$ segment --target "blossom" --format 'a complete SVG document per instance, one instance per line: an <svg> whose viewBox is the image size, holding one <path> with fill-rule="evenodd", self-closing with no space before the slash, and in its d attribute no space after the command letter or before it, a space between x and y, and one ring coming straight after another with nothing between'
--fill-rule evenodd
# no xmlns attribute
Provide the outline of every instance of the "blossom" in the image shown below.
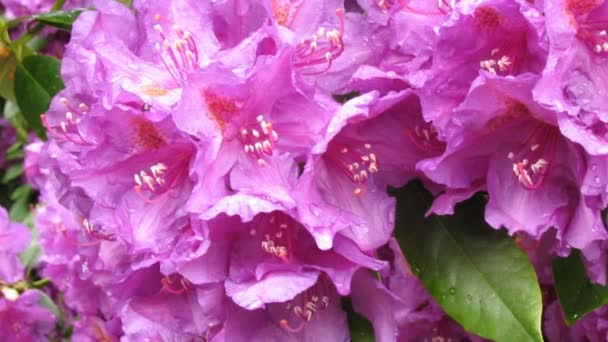
<svg viewBox="0 0 608 342"><path fill-rule="evenodd" d="M564 135L583 146L591 154L596 155L600 154L605 155L608 151L606 143L606 109L604 89L606 85L604 76L606 55L608 50L607 25L604 18L607 4L601 1L552 1L545 3L547 30L550 43L550 53L542 76L534 90L534 97L541 103L558 112L558 121L560 129Z"/></svg>
<svg viewBox="0 0 608 342"><path fill-rule="evenodd" d="M198 151L192 173L198 179L187 207L191 212L200 213L202 218L210 219L222 212L249 220L258 212L292 209L296 204L291 194L297 178L297 166L320 136L335 107L329 100L314 98L314 90L304 85L300 87L294 86L289 50L282 50L273 55L262 55L246 75L239 75L221 64L213 64L190 77L182 99L174 117L177 125L180 129L198 138ZM303 122L298 116L307 118Z"/></svg>
<svg viewBox="0 0 608 342"><path fill-rule="evenodd" d="M425 120L434 122L442 132L444 119L449 121L451 110L464 100L473 81L485 73L502 77L515 76L525 73L540 73L547 54L545 44L542 40L543 28L539 13L524 2L520 3L507 1L486 1L482 2L465 2L456 7L456 12L439 28L439 35L434 45L432 65L428 78L421 89L421 98Z"/></svg>
<svg viewBox="0 0 608 342"><path fill-rule="evenodd" d="M531 91L537 77L527 74L508 80L492 75L475 84L466 100L453 113L454 131L462 136L449 140L445 155L432 161L423 161L420 167L430 179L451 188L474 188L484 183L489 195L485 216L486 221L495 228L504 226L511 234L522 232L538 240L549 229L556 228L561 254L567 254L570 247L575 247L592 254L593 244L606 239L600 217L601 206L589 204L580 192L587 167L586 160L589 156L579 146L562 136L556 124L555 113L541 107L533 101ZM596 280L603 282L604 272L597 274Z"/></svg>
<svg viewBox="0 0 608 342"><path fill-rule="evenodd" d="M321 275L313 284L306 287L294 299L268 305L265 309L247 310L233 304L229 308L228 318L225 327L225 339L230 340L240 340L244 339L261 340L310 341L325 339L340 341L347 340L349 336L345 313L341 310L339 297L328 279Z"/></svg>
<svg viewBox="0 0 608 342"><path fill-rule="evenodd" d="M47 309L40 305L40 292L36 290L27 290L20 294L13 289L2 287L0 301L0 338L6 340L47 341L46 334L50 333L55 324L56 317Z"/></svg>
<svg viewBox="0 0 608 342"><path fill-rule="evenodd" d="M237 304L250 310L262 307L267 303L280 302L292 299L298 294L314 284L323 273L326 281L330 281L341 295L349 294L352 276L361 266L373 269L381 269L384 264L360 251L354 243L344 238L337 242L332 250L319 250L310 234L303 226L287 213L276 211L257 215L252 221L237 228L235 240L229 249L229 269L225 283L227 295Z"/></svg>
<svg viewBox="0 0 608 342"><path fill-rule="evenodd" d="M329 124L326 135L313 149L313 156L299 180L298 195L300 214L321 248L330 248L334 235L339 233L353 240L364 250L369 250L385 244L392 232L394 207L394 200L385 193L387 185L400 186L419 175L416 170L416 164L424 159L436 156L443 152L444 143L439 141L433 127L422 120L419 98L410 90L391 91L383 89L382 93L376 90L351 99L342 106ZM360 80L357 85L391 83L381 76L376 80Z"/></svg>

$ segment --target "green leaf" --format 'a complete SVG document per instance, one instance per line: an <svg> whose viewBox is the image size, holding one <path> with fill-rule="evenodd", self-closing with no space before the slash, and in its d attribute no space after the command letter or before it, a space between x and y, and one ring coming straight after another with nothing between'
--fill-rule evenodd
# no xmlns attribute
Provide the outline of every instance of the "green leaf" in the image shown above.
<svg viewBox="0 0 608 342"><path fill-rule="evenodd" d="M38 292L40 296L39 301L40 305L48 309L54 314L57 320L58 320L57 325L62 325L63 323L63 316L57 305L54 302L47 294L41 291L37 290L32 290Z"/></svg>
<svg viewBox="0 0 608 342"><path fill-rule="evenodd" d="M25 267L28 273L37 265L40 256L42 251L40 245L37 243L32 243L28 248L19 255L19 258L21 262Z"/></svg>
<svg viewBox="0 0 608 342"><path fill-rule="evenodd" d="M608 286L602 286L591 283L587 275L579 250L575 250L566 258L556 258L553 262L553 275L557 292L567 325L572 325L578 320L595 309L605 304L608 304Z"/></svg>
<svg viewBox="0 0 608 342"><path fill-rule="evenodd" d="M57 11L53 12L34 15L33 18L39 22L49 26L55 27L66 31L70 31L73 23L77 18L85 9L80 8L66 11Z"/></svg>
<svg viewBox="0 0 608 342"><path fill-rule="evenodd" d="M60 62L55 58L47 56L36 55L27 57L17 67L15 75L15 92L17 103L29 125L40 137L44 137L44 131L40 117L49 107L52 97L65 87L60 76Z"/></svg>
<svg viewBox="0 0 608 342"><path fill-rule="evenodd" d="M351 338L351 342L371 342L375 341L375 337L373 327L371 323L365 317L358 314L354 311L350 299L344 298L342 301L342 308L346 311L347 315Z"/></svg>
<svg viewBox="0 0 608 342"><path fill-rule="evenodd" d="M542 308L541 293L534 270L526 255L509 236L488 226L484 221L485 201L479 196L459 205L455 215L424 217L433 199L419 183L411 183L397 192L396 234L402 249L413 271L445 311L468 331L495 341L542 341L541 324Z"/></svg>
<svg viewBox="0 0 608 342"><path fill-rule="evenodd" d="M8 54L10 55L4 57L0 56L0 96L10 101L15 101L14 86L14 79L15 71L17 63L17 57L12 53ZM7 49L1 44L4 44L0 41L0 49Z"/></svg>
<svg viewBox="0 0 608 342"><path fill-rule="evenodd" d="M9 212L9 216L12 221L23 222L27 218L30 213L29 204L30 206L29 196L31 192L31 188L27 185L22 185L14 191L11 195L11 200L14 201L10 207Z"/></svg>
<svg viewBox="0 0 608 342"><path fill-rule="evenodd" d="M23 172L23 164L19 163L21 164L16 164L9 167L6 171L6 172L2 178L1 182L2 184L6 184L15 179L19 177Z"/></svg>

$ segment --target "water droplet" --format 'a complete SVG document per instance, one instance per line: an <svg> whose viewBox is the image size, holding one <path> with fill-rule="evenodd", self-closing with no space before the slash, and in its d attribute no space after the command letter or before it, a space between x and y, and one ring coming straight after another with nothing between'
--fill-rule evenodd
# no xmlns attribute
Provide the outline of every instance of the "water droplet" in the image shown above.
<svg viewBox="0 0 608 342"><path fill-rule="evenodd" d="M591 170L594 171L598 170L597 169L597 165L596 164L592 164L591 166Z"/></svg>
<svg viewBox="0 0 608 342"><path fill-rule="evenodd" d="M595 176L594 179L594 180L596 183L600 183L600 177L599 176Z"/></svg>
<svg viewBox="0 0 608 342"><path fill-rule="evenodd" d="M447 298L445 297L447 296L443 295L440 297L444 300Z"/></svg>
<svg viewBox="0 0 608 342"><path fill-rule="evenodd" d="M456 291L454 287L452 287L449 289L449 293L452 295L454 295Z"/></svg>
<svg viewBox="0 0 608 342"><path fill-rule="evenodd" d="M572 313L571 318L575 320L576 319L580 316L577 314L573 314Z"/></svg>
<svg viewBox="0 0 608 342"><path fill-rule="evenodd" d="M415 266L414 270L416 274L420 273L421 272L420 268L416 267Z"/></svg>
<svg viewBox="0 0 608 342"><path fill-rule="evenodd" d="M467 298L470 302L473 298L471 294L467 294L466 298Z"/></svg>

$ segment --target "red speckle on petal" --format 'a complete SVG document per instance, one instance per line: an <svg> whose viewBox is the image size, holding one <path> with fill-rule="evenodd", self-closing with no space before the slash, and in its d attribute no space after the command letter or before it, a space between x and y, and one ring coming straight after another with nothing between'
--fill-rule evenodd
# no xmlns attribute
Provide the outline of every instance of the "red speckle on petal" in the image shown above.
<svg viewBox="0 0 608 342"><path fill-rule="evenodd" d="M594 0L567 0L566 5L568 12L574 16L586 14L590 12L597 7L602 3L602 1Z"/></svg>
<svg viewBox="0 0 608 342"><path fill-rule="evenodd" d="M207 89L201 91L207 106L208 112L223 132L233 115L238 112L239 108L236 102L228 98L220 96L213 92Z"/></svg>
<svg viewBox="0 0 608 342"><path fill-rule="evenodd" d="M153 150L158 149L166 144L165 140L157 129L153 123L143 118L137 118L132 120L132 126L134 127L135 143L136 146L143 150Z"/></svg>
<svg viewBox="0 0 608 342"><path fill-rule="evenodd" d="M499 12L495 8L488 6L481 6L476 8L474 13L474 17L476 22L480 27L488 29L492 29L496 28L502 24L503 18Z"/></svg>

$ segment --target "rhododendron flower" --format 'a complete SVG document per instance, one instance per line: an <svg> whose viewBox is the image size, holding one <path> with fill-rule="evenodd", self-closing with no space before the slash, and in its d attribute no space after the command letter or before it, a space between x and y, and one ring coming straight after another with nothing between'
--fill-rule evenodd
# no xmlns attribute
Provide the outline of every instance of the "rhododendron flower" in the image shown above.
<svg viewBox="0 0 608 342"><path fill-rule="evenodd" d="M291 300L267 305L265 309L260 309L249 311L233 304L229 306L228 317L225 326L225 340L241 340L245 339L258 340L310 341L325 339L339 341L347 340L349 336L345 313L340 309L340 299L330 282L324 275L320 275L318 279L313 284L306 287Z"/></svg>
<svg viewBox="0 0 608 342"><path fill-rule="evenodd" d="M559 126L563 134L572 140L581 144L591 154L608 154L608 147L606 136L607 111L605 88L607 84L604 75L606 71L605 61L608 55L608 24L605 19L608 12L608 3L601 1L560 1L545 1L547 29L550 43L550 53L543 74L534 91L535 98L541 103L559 112L558 117Z"/></svg>
<svg viewBox="0 0 608 342"><path fill-rule="evenodd" d="M506 227L510 233L522 232L536 239L551 228L556 228L561 254L565 254L570 247L582 249L590 248L594 242L606 240L607 236L600 219L601 207L589 205L580 193L586 170L586 154L580 147L561 135L559 128L555 124L555 114L542 108L532 100L531 89L537 77L527 74L509 80L490 75L474 85L466 100L452 113L452 124L445 127L451 135L460 134L459 138L449 140L446 152L441 158L421 162L421 168L430 179L451 188L475 188L481 183L487 187L489 199L486 209L486 221L495 228ZM595 275L596 281L604 282L605 271Z"/></svg>
<svg viewBox="0 0 608 342"><path fill-rule="evenodd" d="M314 148L312 162L308 164L299 181L301 185L298 189L299 208L305 224L310 228L321 249L330 248L333 236L339 232L353 240L364 250L376 248L386 243L392 231L394 206L394 200L385 193L387 185L400 186L416 175L415 165L423 159L436 156L444 151L444 143L439 141L433 127L422 120L419 101L411 90L389 92L383 97L377 90L357 97L344 104L330 123L325 137Z"/></svg>
<svg viewBox="0 0 608 342"><path fill-rule="evenodd" d="M46 334L50 333L55 324L56 317L47 309L41 306L40 301L40 293L36 290L28 290L20 294L15 290L2 287L0 290L0 339L8 341L18 341L20 340L38 342L36 341L48 341Z"/></svg>
<svg viewBox="0 0 608 342"><path fill-rule="evenodd" d="M528 72L540 73L547 51L539 41L543 33L541 25L537 24L539 14L525 2L521 3L497 0L462 4L456 8L458 15L453 15L440 28L434 51L429 78L420 91L425 120L432 120L442 129L444 120L449 119L451 110L464 100L472 83L479 75L486 73L502 77L515 76Z"/></svg>
<svg viewBox="0 0 608 342"><path fill-rule="evenodd" d="M315 283L321 274L333 283L339 293L346 296L350 291L351 279L356 270L362 267L379 270L385 264L361 252L353 242L343 238L335 244L333 249L325 251L319 250L310 234L303 226L287 213L275 211L268 214L259 214L250 222L237 229L235 240L231 247L229 258L229 273L225 283L227 294L237 304L248 309L263 308L265 303L279 302L291 299L301 292Z"/></svg>
<svg viewBox="0 0 608 342"><path fill-rule="evenodd" d="M294 208L295 203L291 194L297 178L297 165L308 152L316 140L320 139L322 129L328 122L335 104L329 99L315 98L313 89L306 86L295 87L289 52L280 50L274 55L260 55L253 69L242 77L221 64L213 64L190 77L182 99L175 115L175 120L179 128L198 138L198 153L191 172L198 180L188 205L190 211L202 214L202 218L211 218L223 212L232 215L239 215L247 221L257 213Z"/></svg>

